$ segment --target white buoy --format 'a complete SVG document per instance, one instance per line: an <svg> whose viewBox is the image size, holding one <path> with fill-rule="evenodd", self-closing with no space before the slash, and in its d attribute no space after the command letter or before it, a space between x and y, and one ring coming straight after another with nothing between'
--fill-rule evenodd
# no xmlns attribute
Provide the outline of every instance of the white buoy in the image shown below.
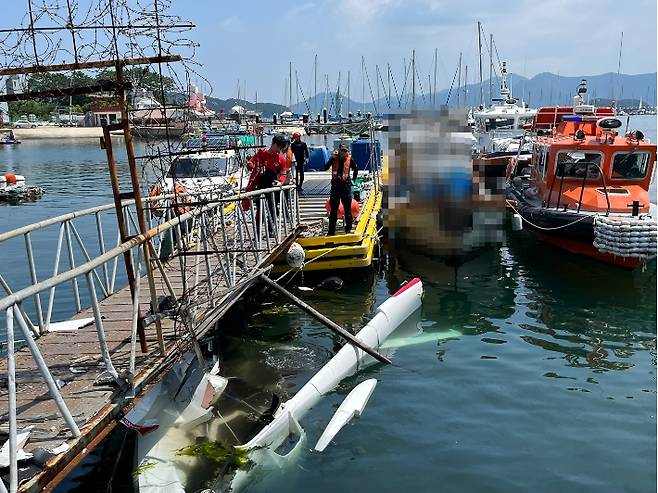
<svg viewBox="0 0 658 493"><path fill-rule="evenodd" d="M512 230L515 231L521 231L523 228L523 222L522 217L519 213L514 213L512 217Z"/></svg>
<svg viewBox="0 0 658 493"><path fill-rule="evenodd" d="M296 269L300 268L303 266L305 258L305 253L302 247L298 242L294 242L287 251L286 256L286 261L289 266Z"/></svg>

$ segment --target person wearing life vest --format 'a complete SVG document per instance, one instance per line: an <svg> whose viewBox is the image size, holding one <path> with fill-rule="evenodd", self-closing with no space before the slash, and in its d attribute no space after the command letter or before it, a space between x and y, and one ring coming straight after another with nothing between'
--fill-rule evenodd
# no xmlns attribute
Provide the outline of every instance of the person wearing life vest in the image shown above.
<svg viewBox="0 0 658 493"><path fill-rule="evenodd" d="M301 134L298 132L293 132L293 139L290 147L295 158L296 179L297 189L301 192L304 179L304 167L309 158L309 152L307 144L301 141Z"/></svg>
<svg viewBox="0 0 658 493"><path fill-rule="evenodd" d="M345 231L347 234L351 232L353 219L351 211L352 193L351 193L353 182L357 178L358 170L357 166L351 156L347 146L341 145L338 151L334 153L324 169L326 171L330 169L332 173L330 197L329 236L335 235L336 225L340 203L342 202L344 211L344 217ZM352 176L350 179L350 171L352 171Z"/></svg>

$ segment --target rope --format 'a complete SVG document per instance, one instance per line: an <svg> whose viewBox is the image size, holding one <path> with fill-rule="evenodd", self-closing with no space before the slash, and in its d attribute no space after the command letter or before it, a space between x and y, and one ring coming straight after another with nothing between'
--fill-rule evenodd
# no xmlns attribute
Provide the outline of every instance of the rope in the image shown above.
<svg viewBox="0 0 658 493"><path fill-rule="evenodd" d="M596 217L596 214L591 214L585 215L570 223L565 224L560 226L552 227L542 227L535 224L523 217L519 211L512 204L510 200L506 200L507 205L517 213L521 218L521 219L535 228L540 230L547 231L552 231L562 229L573 225L585 219L592 217Z"/></svg>

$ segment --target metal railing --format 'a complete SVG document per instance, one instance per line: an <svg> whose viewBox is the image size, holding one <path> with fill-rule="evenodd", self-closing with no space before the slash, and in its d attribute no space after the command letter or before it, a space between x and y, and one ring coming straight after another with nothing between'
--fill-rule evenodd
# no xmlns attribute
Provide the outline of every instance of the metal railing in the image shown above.
<svg viewBox="0 0 658 493"><path fill-rule="evenodd" d="M17 420L16 407L15 326L17 326L60 413L73 436L80 437L81 433L36 342L52 325L52 318L57 302L71 304L70 298L56 298L57 288L67 284L71 286L75 311L80 312L85 302L80 284L86 286L86 301L91 308L98 339L98 344L106 372L120 385L136 391L134 383L140 297L140 282L148 247L154 271L158 271L164 282L160 289L167 295L173 295L176 301L188 303L188 308L177 313L184 319L183 313L195 313L199 306L213 307L216 299L233 288L239 289L244 281L254 274L262 260L295 231L299 224L299 211L295 186L291 185L220 197L188 194L198 204L182 214L180 196L166 195L144 199L150 230L139 235L133 209L134 201L123 201L124 216L136 233L128 241L106 248L105 214L110 214L115 204L101 206L63 215L1 234L0 244L23 237L31 284L15 292L1 275L0 281L7 295L0 302L0 312L5 314L7 338L8 406L10 461L10 491L17 491ZM101 301L117 291L119 258L128 251L137 278L131 301L131 338L128 368L117 368L113 363L104 327ZM49 277L39 280L37 265L42 254L34 248L33 235L49 229L59 231ZM178 257L184 280L187 256L202 257L189 268L194 270L192 286L183 285L183 296L177 296L168 278L165 266L172 265ZM94 218L96 235L93 239L81 233L75 223L84 218ZM24 306L27 300L33 300L36 323L29 317ZM68 269L62 269L64 249L68 258ZM76 265L74 248L85 261ZM166 210L164 217L158 220L153 212ZM188 316L183 325L197 322L194 316ZM157 318L160 314L151 313L151 319ZM0 480L0 492L5 487ZM204 267L203 279L199 268Z"/></svg>

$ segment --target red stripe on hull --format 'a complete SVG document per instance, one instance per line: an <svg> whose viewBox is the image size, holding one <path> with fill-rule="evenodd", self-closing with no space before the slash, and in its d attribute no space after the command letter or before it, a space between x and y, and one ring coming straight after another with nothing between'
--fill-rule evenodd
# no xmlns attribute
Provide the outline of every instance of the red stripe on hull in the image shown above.
<svg viewBox="0 0 658 493"><path fill-rule="evenodd" d="M559 236L535 232L540 239L572 253L588 257L598 261L628 269L636 269L642 265L642 260L635 258L628 258L617 256L607 253L600 252L591 244L563 238Z"/></svg>

